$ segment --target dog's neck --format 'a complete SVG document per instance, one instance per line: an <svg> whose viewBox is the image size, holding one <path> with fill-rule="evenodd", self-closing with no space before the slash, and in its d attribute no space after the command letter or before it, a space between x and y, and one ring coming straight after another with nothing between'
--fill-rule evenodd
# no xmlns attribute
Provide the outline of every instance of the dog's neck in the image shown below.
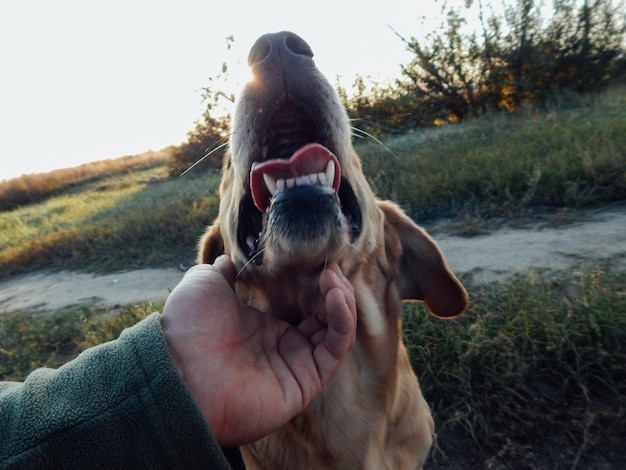
<svg viewBox="0 0 626 470"><path fill-rule="evenodd" d="M238 279L235 284L235 289L240 300L264 312L269 312L290 323L297 324L307 316L318 314L324 302L319 289L319 280L322 266L307 273L297 269L283 269L273 273L266 271L247 272Z"/></svg>

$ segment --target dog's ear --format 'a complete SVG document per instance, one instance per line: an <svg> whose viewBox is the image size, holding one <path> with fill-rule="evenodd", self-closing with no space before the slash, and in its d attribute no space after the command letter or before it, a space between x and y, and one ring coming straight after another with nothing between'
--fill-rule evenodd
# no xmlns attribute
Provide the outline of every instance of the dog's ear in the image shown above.
<svg viewBox="0 0 626 470"><path fill-rule="evenodd" d="M199 244L199 250L197 262L203 264L212 264L216 258L225 252L223 238L221 234L220 225L217 219L212 226L210 226L202 237Z"/></svg>
<svg viewBox="0 0 626 470"><path fill-rule="evenodd" d="M459 315L466 309L468 302L467 294L463 286L448 268L441 252L435 243L426 232L417 225L393 203L381 200L378 204L385 215L385 237L386 249L390 260L395 259L398 264L398 277L397 282L400 295L403 300L423 300L433 315L447 318Z"/></svg>

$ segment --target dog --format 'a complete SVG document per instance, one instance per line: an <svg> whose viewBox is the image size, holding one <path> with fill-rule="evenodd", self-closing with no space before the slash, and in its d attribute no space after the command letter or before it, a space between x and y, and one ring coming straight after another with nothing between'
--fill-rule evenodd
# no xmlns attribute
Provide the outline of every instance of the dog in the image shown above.
<svg viewBox="0 0 626 470"><path fill-rule="evenodd" d="M329 260L336 261L354 287L357 304L357 341L335 376L310 406L281 429L241 449L247 468L270 469L415 469L423 466L432 443L434 424L401 338L401 300L422 300L433 314L446 319L463 313L468 303L467 292L448 267L435 242L394 203L377 199L368 185L352 145L349 119L334 89L314 65L312 48L301 38L289 31L261 36L251 48L248 59L254 78L246 84L236 105L220 189L219 215L200 240L198 262L211 264L222 252L230 255L239 275L234 287L241 301L295 324L321 310L323 301L317 286L322 269Z"/></svg>

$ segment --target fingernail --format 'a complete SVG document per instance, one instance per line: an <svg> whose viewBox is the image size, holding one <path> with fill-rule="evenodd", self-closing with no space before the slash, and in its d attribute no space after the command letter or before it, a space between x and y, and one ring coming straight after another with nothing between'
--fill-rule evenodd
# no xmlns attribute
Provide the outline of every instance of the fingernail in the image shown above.
<svg viewBox="0 0 626 470"><path fill-rule="evenodd" d="M347 279L343 272L337 263L336 268L336 270L335 271L339 278L339 279L343 280Z"/></svg>

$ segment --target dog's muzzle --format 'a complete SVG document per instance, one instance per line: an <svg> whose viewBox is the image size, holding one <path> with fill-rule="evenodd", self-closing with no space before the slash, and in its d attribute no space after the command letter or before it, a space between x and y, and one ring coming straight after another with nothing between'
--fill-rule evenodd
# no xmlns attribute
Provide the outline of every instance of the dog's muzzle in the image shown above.
<svg viewBox="0 0 626 470"><path fill-rule="evenodd" d="M342 177L341 160L349 156L337 154L338 141L349 137L349 128L345 114L331 86L319 72L312 61L313 53L306 42L293 33L284 32L262 36L250 51L249 62L255 78L244 90L235 121L234 138L239 134L251 136L243 147L233 146L234 158L248 159L249 187L240 204L238 227L238 244L250 261L260 264L268 257L286 263L295 263L299 260L314 262L324 253L328 254L341 245L355 241L361 231L361 211L349 181Z"/></svg>

